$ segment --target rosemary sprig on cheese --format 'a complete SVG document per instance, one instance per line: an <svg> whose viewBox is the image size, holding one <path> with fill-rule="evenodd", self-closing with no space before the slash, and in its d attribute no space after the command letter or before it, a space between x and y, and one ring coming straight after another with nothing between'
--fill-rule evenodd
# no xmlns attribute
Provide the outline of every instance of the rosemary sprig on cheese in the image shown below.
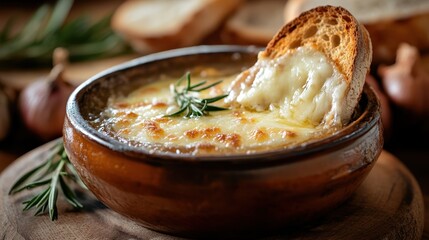
<svg viewBox="0 0 429 240"><path fill-rule="evenodd" d="M24 206L23 210L26 211L35 208L36 212L35 215L39 215L44 213L47 211L52 222L58 218L58 212L56 204L59 191L61 188L62 193L69 204L76 208L81 208L83 207L77 198L75 193L69 185L70 180L76 183L86 190L86 187L80 179L76 171L70 161L64 149L63 141L60 141L48 151L49 155L46 160L36 167L22 175L14 184L11 188L9 194L14 194L25 190L29 190L44 186L48 186L43 190L41 190L30 199L23 202Z"/></svg>
<svg viewBox="0 0 429 240"><path fill-rule="evenodd" d="M223 81L218 81L207 85L207 81L203 81L192 85L191 82L191 75L188 71L184 76L179 79L172 87L172 93L174 94L174 98L180 109L174 113L166 115L166 117L183 116L187 118L194 118L206 115L210 112L227 110L227 108L220 107L210 104L225 98L229 94L220 95L215 97L202 99L192 93L200 92L208 89L217 85ZM180 86L186 78L186 86L181 88Z"/></svg>

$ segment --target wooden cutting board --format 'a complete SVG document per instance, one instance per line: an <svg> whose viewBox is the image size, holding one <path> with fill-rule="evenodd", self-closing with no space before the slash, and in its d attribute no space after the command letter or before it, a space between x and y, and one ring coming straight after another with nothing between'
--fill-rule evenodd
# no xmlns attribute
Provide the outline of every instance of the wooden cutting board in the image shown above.
<svg viewBox="0 0 429 240"><path fill-rule="evenodd" d="M423 232L424 219L423 198L419 187L414 177L399 160L388 152L383 151L372 171L350 200L336 209L319 221L313 223L294 233L284 233L269 237L264 239L420 239ZM149 230L115 213L99 202L90 193L81 193L86 207L80 211L75 211L65 204L63 198L59 197L59 221L51 222L46 215L35 217L32 212L22 212L22 201L30 197L31 192L26 192L11 196L7 193L13 182L25 171L34 166L44 158L46 150L55 142L51 142L30 152L18 159L0 175L0 239L142 239L181 239Z"/></svg>

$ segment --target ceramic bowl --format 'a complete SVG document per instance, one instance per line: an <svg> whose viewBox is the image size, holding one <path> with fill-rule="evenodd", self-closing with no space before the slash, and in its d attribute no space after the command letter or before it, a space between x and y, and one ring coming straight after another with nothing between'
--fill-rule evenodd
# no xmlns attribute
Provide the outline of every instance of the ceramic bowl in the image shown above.
<svg viewBox="0 0 429 240"><path fill-rule="evenodd" d="M382 131L380 118L379 103L372 89L366 86L359 104L361 110L356 114L351 123L339 131L322 139L286 149L276 149L253 154L239 154L224 156L199 156L151 151L142 147L132 147L94 129L87 121L100 112L106 106L107 98L118 89L163 73L182 74L191 67L196 65L222 69L228 72L238 72L255 63L259 49L250 47L228 46L201 46L176 50L145 56L115 67L93 77L77 88L68 101L66 119L64 127L64 144L69 157L83 181L94 195L109 208L154 230L180 236L229 236L277 231L315 219L330 211L350 197L371 170L383 147Z"/></svg>

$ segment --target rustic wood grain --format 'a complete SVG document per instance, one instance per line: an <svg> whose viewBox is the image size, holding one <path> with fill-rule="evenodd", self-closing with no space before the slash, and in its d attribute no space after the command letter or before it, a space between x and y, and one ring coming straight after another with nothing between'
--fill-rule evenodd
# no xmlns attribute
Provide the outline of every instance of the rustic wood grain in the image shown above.
<svg viewBox="0 0 429 240"><path fill-rule="evenodd" d="M424 214L424 228L423 233L422 240L429 240L429 197L428 195L424 195L424 207L425 205Z"/></svg>
<svg viewBox="0 0 429 240"><path fill-rule="evenodd" d="M271 233L272 237L266 237L263 239L421 239L423 233L424 221L423 197L416 181L409 171L399 160L384 150L368 177L350 200L320 220L293 232L278 234ZM18 159L0 175L0 235L0 239L181 239L152 231L124 218L107 208L88 193L79 194L86 207L81 211L75 211L65 204L63 198L59 197L59 221L51 222L47 216L34 217L31 212L22 212L21 202L30 197L31 192L26 192L11 196L7 194L12 182L16 180L22 172L30 168L42 160L46 156L46 151L53 142L51 142L30 152Z"/></svg>

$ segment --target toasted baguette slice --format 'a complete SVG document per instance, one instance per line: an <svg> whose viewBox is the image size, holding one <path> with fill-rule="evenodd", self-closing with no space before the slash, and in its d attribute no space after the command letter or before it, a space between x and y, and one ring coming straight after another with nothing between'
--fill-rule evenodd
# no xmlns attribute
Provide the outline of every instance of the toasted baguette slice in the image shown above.
<svg viewBox="0 0 429 240"><path fill-rule="evenodd" d="M365 80L366 76L369 71L372 59L372 47L369 35L365 27L358 22L347 10L341 7L321 6L303 13L297 18L285 25L269 43L262 55L272 58L278 57L286 53L289 49L293 49L302 46L311 46L324 53L338 69L343 76L346 82L348 87L343 107L346 109L342 114L341 118L348 121L352 115L359 101Z"/></svg>
<svg viewBox="0 0 429 240"><path fill-rule="evenodd" d="M287 0L250 0L245 2L227 21L222 31L221 36L222 40L226 43L235 44L248 44L264 46L268 43L278 30L284 24L283 11Z"/></svg>
<svg viewBox="0 0 429 240"><path fill-rule="evenodd" d="M404 0L346 0L289 0L285 6L284 13L285 20L289 21L295 18L302 12L317 6L328 4L344 7L354 15L367 29L371 37L374 53L374 59L373 63L377 64L382 63L393 63L395 59L396 51L400 44L405 42L415 46L421 50L425 51L429 50L429 0L416 0L412 1Z"/></svg>
<svg viewBox="0 0 429 240"><path fill-rule="evenodd" d="M364 27L346 10L340 7L322 6L305 12L295 19L284 26L280 30L267 45L266 49L259 54L257 63L251 68L241 74L232 85L229 100L235 101L244 106L256 109L266 109L268 103L285 104L285 117L290 117L301 122L306 121L316 125L320 123L333 126L347 123L351 117L360 98L366 76L369 71L372 58L372 48L368 33ZM295 79L294 74L288 75L294 64L301 64L307 56L314 56L312 52L301 53L303 49L312 49L318 53L316 60L304 62L304 67L311 63L313 67L305 67L304 71L309 71L308 76L304 74ZM332 69L333 73L323 72L324 77L315 84L310 83L310 72L322 65ZM294 54L301 54L293 60L292 66L290 60ZM321 61L319 56L324 56L326 60ZM341 85L341 91L334 90ZM259 91L258 87L263 87L264 91ZM315 72L316 76L322 72ZM282 87L286 93L281 92ZM331 81L327 86L326 81ZM292 106L290 102L295 102Z"/></svg>
<svg viewBox="0 0 429 240"><path fill-rule="evenodd" d="M134 48L138 51L144 53L152 52L198 44L202 39L219 27L227 16L239 5L242 0L142 0L130 0L123 3L115 12L112 19L112 28L127 39Z"/></svg>

